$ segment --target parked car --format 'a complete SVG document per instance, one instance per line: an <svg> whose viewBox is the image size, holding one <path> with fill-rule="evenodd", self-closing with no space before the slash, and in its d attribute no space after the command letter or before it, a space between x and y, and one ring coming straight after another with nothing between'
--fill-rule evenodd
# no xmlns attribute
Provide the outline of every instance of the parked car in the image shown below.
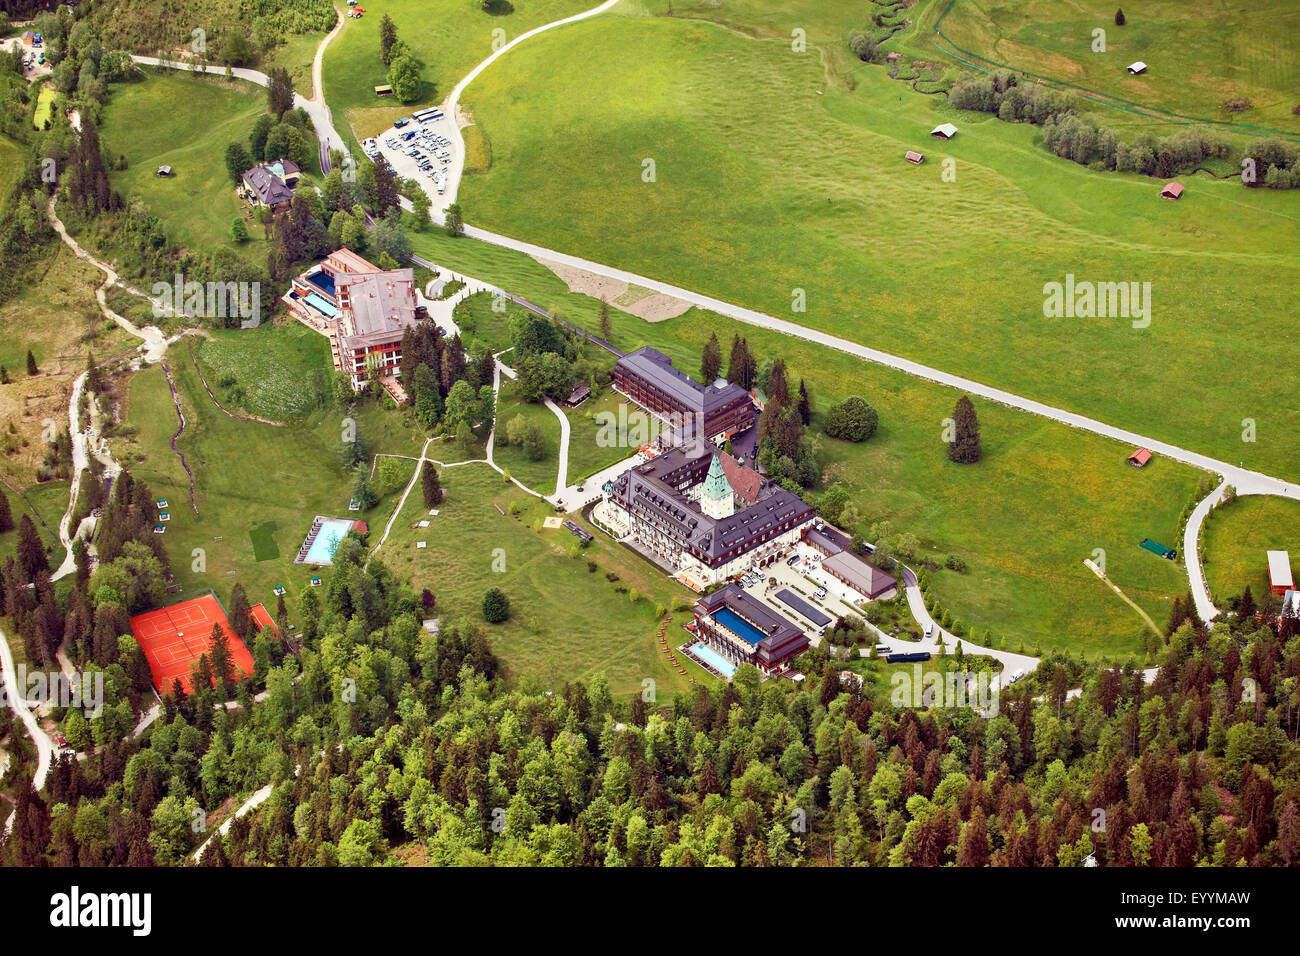
<svg viewBox="0 0 1300 956"><path fill-rule="evenodd" d="M410 120L410 117L402 117L394 122L394 127L401 128L409 124Z"/></svg>
<svg viewBox="0 0 1300 956"><path fill-rule="evenodd" d="M878 656L890 653L890 646L883 643L879 643L875 645L875 651Z"/></svg>
<svg viewBox="0 0 1300 956"><path fill-rule="evenodd" d="M828 592L826 587L822 586L815 591L813 595L816 600L821 600L827 597Z"/></svg>
<svg viewBox="0 0 1300 956"><path fill-rule="evenodd" d="M793 566L799 563L801 557L797 554L790 557L786 562L788 566Z"/></svg>

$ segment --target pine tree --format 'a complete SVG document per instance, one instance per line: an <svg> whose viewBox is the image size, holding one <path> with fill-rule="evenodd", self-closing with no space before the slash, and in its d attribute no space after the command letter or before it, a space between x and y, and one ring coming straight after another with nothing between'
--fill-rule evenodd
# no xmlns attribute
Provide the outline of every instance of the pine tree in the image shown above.
<svg viewBox="0 0 1300 956"><path fill-rule="evenodd" d="M433 508L441 503L443 495L438 472L431 464L426 462L424 468L422 476L423 497L427 508Z"/></svg>
<svg viewBox="0 0 1300 956"><path fill-rule="evenodd" d="M786 369L784 360L778 358L773 364L769 380L766 399L770 403L775 401L783 410L789 405L789 390L786 378Z"/></svg>
<svg viewBox="0 0 1300 956"><path fill-rule="evenodd" d="M26 354L26 360L27 374L30 376L34 376L38 374L39 370L33 354L31 350L28 350Z"/></svg>
<svg viewBox="0 0 1300 956"><path fill-rule="evenodd" d="M948 456L951 461L958 463L974 463L980 460L982 453L978 421L974 407L968 396L963 395L957 402L954 411L954 436L948 447Z"/></svg>
<svg viewBox="0 0 1300 956"><path fill-rule="evenodd" d="M232 630L241 640L246 641L252 636L250 632L252 627L251 612L251 607L241 583L237 583L232 587L229 620Z"/></svg>
<svg viewBox="0 0 1300 956"><path fill-rule="evenodd" d="M23 583L33 583L39 574L49 571L48 559L39 535L29 515L24 513L19 521L17 548L17 563Z"/></svg>
<svg viewBox="0 0 1300 956"><path fill-rule="evenodd" d="M802 423L806 426L810 424L811 418L811 407L808 392L804 380L800 378L799 389L799 399L797 405L797 409Z"/></svg>
<svg viewBox="0 0 1300 956"><path fill-rule="evenodd" d="M1121 7L1121 9L1117 9L1114 22L1118 26L1123 26L1127 22Z"/></svg>
<svg viewBox="0 0 1300 956"><path fill-rule="evenodd" d="M601 338L608 342L612 340L612 329L608 301L602 300L599 325L599 331Z"/></svg>
<svg viewBox="0 0 1300 956"><path fill-rule="evenodd" d="M14 526L9 500L1 488L0 490L0 533L13 530Z"/></svg>
<svg viewBox="0 0 1300 956"><path fill-rule="evenodd" d="M397 33L395 24L386 12L380 21L380 46L381 58L385 66L390 65L390 53L397 40Z"/></svg>
<svg viewBox="0 0 1300 956"><path fill-rule="evenodd" d="M721 350L716 331L710 337L703 350L701 360L701 382L707 385L712 384L718 377L721 370Z"/></svg>
<svg viewBox="0 0 1300 956"><path fill-rule="evenodd" d="M211 641L209 650L211 667L219 697L224 700L228 696L229 688L234 680L234 666L228 637L219 623L214 623L211 634Z"/></svg>

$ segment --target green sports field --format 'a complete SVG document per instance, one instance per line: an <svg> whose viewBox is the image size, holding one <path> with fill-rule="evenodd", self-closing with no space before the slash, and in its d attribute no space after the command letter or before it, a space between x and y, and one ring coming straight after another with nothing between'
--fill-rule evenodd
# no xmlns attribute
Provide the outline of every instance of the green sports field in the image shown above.
<svg viewBox="0 0 1300 956"><path fill-rule="evenodd" d="M163 223L171 240L207 255L219 248L231 249L250 262L265 264L268 245L259 224L248 221L249 240L240 244L230 239L232 222L248 208L237 197L225 164L225 148L232 142L247 143L255 118L266 110L266 91L241 81L162 74L152 75L140 83L115 85L104 114L100 135L106 155L124 154L128 168L110 173L111 184L127 199L139 197ZM173 167L173 176L161 179L154 174L161 164Z"/></svg>
<svg viewBox="0 0 1300 956"><path fill-rule="evenodd" d="M1284 378L1242 373L1278 348L1277 318L1288 313L1300 270L1291 251L1300 228L1300 191L1245 190L1238 184L1194 176L1181 203L1162 200L1156 180L1089 170L1046 153L1034 128L956 112L889 79L881 67L854 65L855 90L829 83L817 53L794 54L787 42L760 40L709 23L617 15L597 18L534 37L487 70L465 94L493 144L493 167L463 183L460 201L474 224L641 273L790 319L1194 449L1284 475L1293 467L1300 420L1288 413ZM1048 318L1044 287L1069 275L1084 281L1150 283L1150 327L1133 328L1140 317ZM930 139L930 129L951 119L962 131L951 143ZM1243 445L1241 421L1255 418L1260 441ZM905 149L924 149L929 161L918 168L902 160ZM955 182L942 179L945 159L954 160ZM806 295L806 312L792 311L797 289ZM655 162L655 182L642 181L647 158Z"/></svg>

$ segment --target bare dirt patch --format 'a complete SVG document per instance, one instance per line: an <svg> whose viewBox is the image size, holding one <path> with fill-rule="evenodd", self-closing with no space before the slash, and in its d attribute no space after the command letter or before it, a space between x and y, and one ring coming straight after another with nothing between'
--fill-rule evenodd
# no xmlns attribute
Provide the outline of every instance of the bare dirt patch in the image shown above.
<svg viewBox="0 0 1300 956"><path fill-rule="evenodd" d="M538 258L537 261L544 265L565 282L570 291L610 302L621 310L650 322L658 322L677 317L690 309L690 303L678 298L639 287L630 285L626 282L598 275L585 270Z"/></svg>

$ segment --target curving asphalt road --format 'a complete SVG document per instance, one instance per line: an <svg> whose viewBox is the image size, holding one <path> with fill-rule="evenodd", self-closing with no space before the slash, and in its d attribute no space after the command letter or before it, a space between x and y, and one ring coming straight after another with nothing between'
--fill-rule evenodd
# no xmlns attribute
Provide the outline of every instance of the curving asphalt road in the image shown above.
<svg viewBox="0 0 1300 956"><path fill-rule="evenodd" d="M441 221L441 211L455 202L464 167L465 147L457 116L460 96L468 85L498 59L522 42L543 32L601 14L615 6L620 0L606 0L600 5L580 13L536 27L521 34L493 52L478 64L455 85L442 105L445 114L449 118L454 140L453 159L447 170L447 187L444 196L429 195L434 203L431 212L437 210L434 221Z"/></svg>

